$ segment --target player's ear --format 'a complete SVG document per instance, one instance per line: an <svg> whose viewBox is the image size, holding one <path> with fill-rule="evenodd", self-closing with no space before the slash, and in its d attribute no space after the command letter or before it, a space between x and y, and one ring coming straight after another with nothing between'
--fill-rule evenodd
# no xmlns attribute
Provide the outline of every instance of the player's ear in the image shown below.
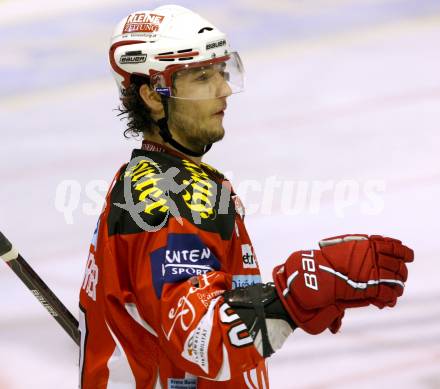
<svg viewBox="0 0 440 389"><path fill-rule="evenodd" d="M139 94L142 99L146 105L150 108L151 112L154 116L162 117L164 114L164 110L162 102L160 97L158 93L152 90L147 84L143 84L139 90Z"/></svg>

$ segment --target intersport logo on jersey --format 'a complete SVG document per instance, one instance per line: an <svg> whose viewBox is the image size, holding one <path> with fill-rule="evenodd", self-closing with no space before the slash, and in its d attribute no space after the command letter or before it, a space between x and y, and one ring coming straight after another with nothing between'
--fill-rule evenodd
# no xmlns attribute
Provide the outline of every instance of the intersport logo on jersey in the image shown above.
<svg viewBox="0 0 440 389"><path fill-rule="evenodd" d="M155 14L137 13L129 16L123 29L123 33L146 32L148 33L157 32L165 16Z"/></svg>
<svg viewBox="0 0 440 389"><path fill-rule="evenodd" d="M194 234L189 234L169 233L167 237L167 244L151 253L151 271L155 290L159 299L162 291L163 284L179 282L194 276L199 276L215 270L220 270L220 263L212 251L203 243L198 235Z"/></svg>
<svg viewBox="0 0 440 389"><path fill-rule="evenodd" d="M202 263L209 263L209 259L211 258L211 252L209 248L205 247L200 249L178 250L165 250L165 262L163 265L163 273L164 275L169 267L172 274L177 274L200 275L212 269L209 264L205 265Z"/></svg>

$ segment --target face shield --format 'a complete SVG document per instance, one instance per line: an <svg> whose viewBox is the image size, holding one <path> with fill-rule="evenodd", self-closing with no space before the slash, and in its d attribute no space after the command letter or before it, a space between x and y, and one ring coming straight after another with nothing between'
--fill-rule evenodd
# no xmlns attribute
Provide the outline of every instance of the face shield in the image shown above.
<svg viewBox="0 0 440 389"><path fill-rule="evenodd" d="M244 88L244 72L242 63L238 53L233 52L228 55L194 63L171 65L161 72L156 73L151 76L151 86L159 94L172 98L188 100L202 100L213 99L230 96L232 94L241 92Z"/></svg>

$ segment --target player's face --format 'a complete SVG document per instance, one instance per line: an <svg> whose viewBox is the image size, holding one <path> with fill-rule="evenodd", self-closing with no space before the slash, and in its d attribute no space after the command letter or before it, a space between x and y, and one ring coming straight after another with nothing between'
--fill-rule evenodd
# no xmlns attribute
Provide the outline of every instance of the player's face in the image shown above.
<svg viewBox="0 0 440 389"><path fill-rule="evenodd" d="M225 64L217 64L217 65L185 70L178 73L174 81L174 85L173 94L182 98L171 98L169 101L169 124L173 132L177 132L180 138L191 148L202 149L204 145L218 141L222 139L224 135L223 119L227 104L226 99L232 92L227 82L223 70Z"/></svg>

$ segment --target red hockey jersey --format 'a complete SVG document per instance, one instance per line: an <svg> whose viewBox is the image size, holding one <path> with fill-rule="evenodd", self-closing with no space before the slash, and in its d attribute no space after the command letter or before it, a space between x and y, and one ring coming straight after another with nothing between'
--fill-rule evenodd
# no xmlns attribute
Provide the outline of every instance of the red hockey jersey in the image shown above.
<svg viewBox="0 0 440 389"><path fill-rule="evenodd" d="M185 389L224 388L268 388L268 378L265 362L256 349L246 327L220 296L225 290L261 282L259 269L252 245L243 223L244 213L241 203L228 182L219 172L205 164L197 165L182 155L160 145L144 141L142 150L134 150L131 161L119 170L106 197L106 204L100 217L92 242L80 295L80 320L81 342L80 365L80 387L84 389L127 388L145 389L152 388Z"/></svg>

